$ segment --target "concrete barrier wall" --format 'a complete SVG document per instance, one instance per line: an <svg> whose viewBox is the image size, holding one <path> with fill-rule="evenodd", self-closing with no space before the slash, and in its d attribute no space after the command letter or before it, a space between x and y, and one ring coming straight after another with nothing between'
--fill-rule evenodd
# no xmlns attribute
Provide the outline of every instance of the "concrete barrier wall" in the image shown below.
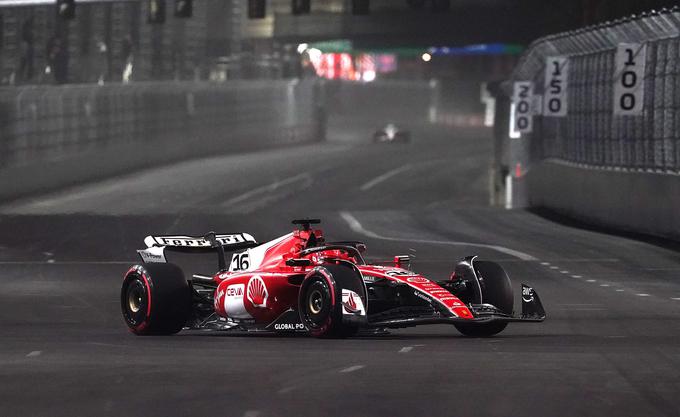
<svg viewBox="0 0 680 417"><path fill-rule="evenodd" d="M533 166L525 178L528 189L529 205L536 207L545 207L562 214L591 223L621 230L660 236L673 239L680 239L680 175L593 168L584 167L563 162L544 161Z"/></svg>
<svg viewBox="0 0 680 417"><path fill-rule="evenodd" d="M282 81L237 81L223 84L203 83L140 83L125 85L40 86L0 89L0 202L43 191L72 185L163 163L220 153L233 152L273 146L322 140L324 132L323 110L317 81L286 80Z"/></svg>

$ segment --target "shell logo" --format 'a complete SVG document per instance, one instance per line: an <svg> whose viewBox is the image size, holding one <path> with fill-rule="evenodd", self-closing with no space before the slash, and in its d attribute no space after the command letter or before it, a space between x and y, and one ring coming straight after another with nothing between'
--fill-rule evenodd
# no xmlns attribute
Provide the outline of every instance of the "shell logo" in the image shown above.
<svg viewBox="0 0 680 417"><path fill-rule="evenodd" d="M429 280L423 277L419 277L418 276L414 277L411 277L407 278L407 281L411 283L425 283L429 282Z"/></svg>
<svg viewBox="0 0 680 417"><path fill-rule="evenodd" d="M247 296L248 300L252 303L254 307L259 307L266 308L268 293L265 283L260 276L255 276L250 279L247 288Z"/></svg>

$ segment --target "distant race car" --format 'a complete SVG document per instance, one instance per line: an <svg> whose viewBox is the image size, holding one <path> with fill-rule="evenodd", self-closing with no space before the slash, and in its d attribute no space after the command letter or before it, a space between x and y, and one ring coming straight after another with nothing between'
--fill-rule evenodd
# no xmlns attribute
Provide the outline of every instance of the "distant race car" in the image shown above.
<svg viewBox="0 0 680 417"><path fill-rule="evenodd" d="M458 262L450 278L436 282L410 270L409 256L398 256L384 264L367 264L361 256L367 246L357 241L325 242L322 230L311 228L319 219L293 220L299 229L266 243L259 244L247 233L221 234L210 233L203 237L173 236L149 236L144 240L148 248L138 251L143 263L132 266L124 276L120 301L125 321L133 333L140 335L177 333L184 328L197 329L290 332L305 332L317 337L344 337L353 335L362 330L379 333L388 328L398 328L426 324L452 324L464 335L482 337L499 333L511 322L542 322L546 317L538 294L530 287L522 283L522 312L519 317L513 316L513 292L509 277L498 264L470 256ZM177 265L166 261L171 252L213 252L217 255L218 271L210 275L194 274L189 280ZM234 252L228 264L225 251Z"/></svg>
<svg viewBox="0 0 680 417"><path fill-rule="evenodd" d="M373 136L373 143L405 143L409 142L411 136L409 131L402 129L398 127L393 123L389 123L384 127L376 131Z"/></svg>

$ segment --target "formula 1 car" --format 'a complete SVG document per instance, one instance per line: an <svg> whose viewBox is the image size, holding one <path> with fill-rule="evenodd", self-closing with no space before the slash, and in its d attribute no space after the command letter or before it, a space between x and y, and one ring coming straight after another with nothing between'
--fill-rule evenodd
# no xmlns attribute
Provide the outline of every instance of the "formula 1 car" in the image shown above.
<svg viewBox="0 0 680 417"><path fill-rule="evenodd" d="M409 131L402 129L398 127L393 123L389 123L384 127L376 131L373 136L373 143L409 143L411 135Z"/></svg>
<svg viewBox="0 0 680 417"><path fill-rule="evenodd" d="M299 229L266 243L259 244L247 233L220 234L210 233L203 237L175 236L149 236L144 240L148 248L138 251L143 263L131 267L124 276L120 298L123 316L130 330L137 335L174 334L183 329L199 329L292 332L305 332L317 337L348 337L361 330L379 333L386 329L428 324L453 324L463 335L485 337L499 333L511 322L542 322L546 317L538 294L530 287L522 283L522 312L519 317L513 316L513 290L508 276L498 264L471 256L459 261L449 279L434 281L410 270L410 256L396 256L390 265L367 264L361 256L367 246L358 241L325 242L322 230L311 227L321 222L315 219L293 220ZM194 274L190 280L176 264L166 262L171 252L213 252L217 255L218 271L211 275ZM225 252L233 252L229 264Z"/></svg>

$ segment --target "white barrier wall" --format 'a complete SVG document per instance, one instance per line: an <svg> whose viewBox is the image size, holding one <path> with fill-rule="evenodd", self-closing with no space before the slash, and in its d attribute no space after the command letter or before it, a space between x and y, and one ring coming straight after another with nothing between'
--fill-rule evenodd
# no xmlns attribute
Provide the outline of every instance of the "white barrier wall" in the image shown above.
<svg viewBox="0 0 680 417"><path fill-rule="evenodd" d="M580 167L561 162L554 162L545 161L533 167L526 179L529 190L528 197L530 206L549 208L558 213L587 222L625 231L655 235L678 240L680 236L680 176L661 173L639 172L632 171L628 172Z"/></svg>

